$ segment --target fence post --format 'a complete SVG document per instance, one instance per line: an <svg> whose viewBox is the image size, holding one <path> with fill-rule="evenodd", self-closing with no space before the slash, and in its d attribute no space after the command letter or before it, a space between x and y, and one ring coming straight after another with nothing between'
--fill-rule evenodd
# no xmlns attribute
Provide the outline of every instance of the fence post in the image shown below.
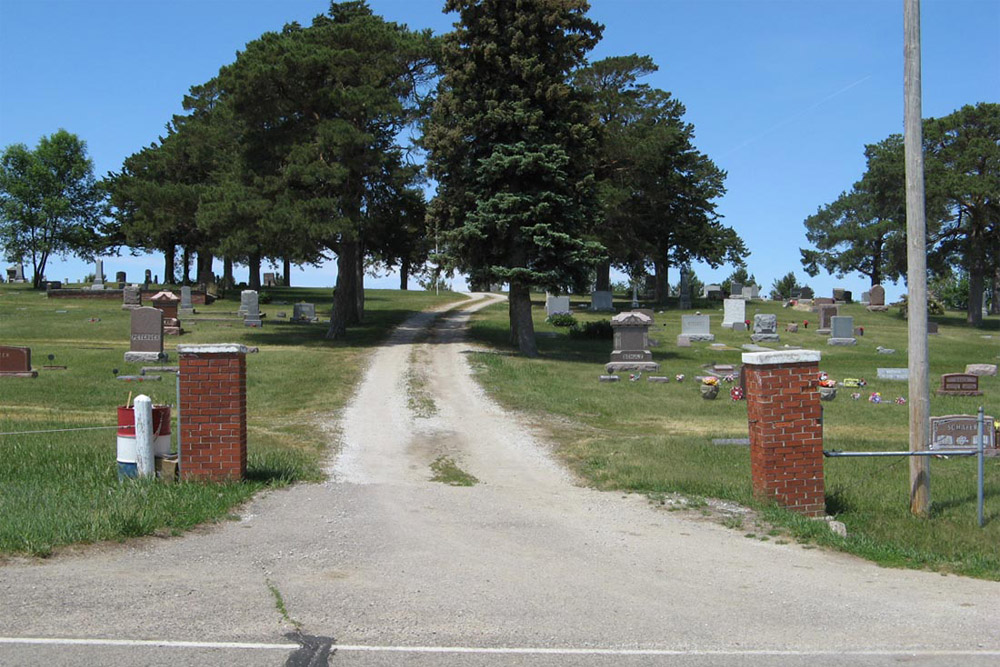
<svg viewBox="0 0 1000 667"><path fill-rule="evenodd" d="M758 498L774 501L786 508L807 516L825 516L825 492L823 470L822 414L818 391L820 352L810 350L793 350L768 352L744 353L742 357L745 368L753 491Z"/></svg>
<svg viewBox="0 0 1000 667"><path fill-rule="evenodd" d="M145 395L138 395L135 400L133 405L135 425L136 443L136 459L137 477L142 478L153 477L155 473L153 416L151 399Z"/></svg>

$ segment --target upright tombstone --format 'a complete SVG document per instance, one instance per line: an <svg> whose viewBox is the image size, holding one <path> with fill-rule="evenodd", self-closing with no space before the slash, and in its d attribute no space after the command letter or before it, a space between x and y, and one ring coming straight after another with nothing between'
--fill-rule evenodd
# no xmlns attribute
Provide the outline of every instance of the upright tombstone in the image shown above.
<svg viewBox="0 0 1000 667"><path fill-rule="evenodd" d="M831 304L823 304L818 306L819 323L818 334L829 335L831 331L833 317L838 316L839 310L837 305Z"/></svg>
<svg viewBox="0 0 1000 667"><path fill-rule="evenodd" d="M931 442L929 449L934 450L962 449L966 450L978 448L979 444L978 416L974 415L947 415L930 418ZM995 421L993 417L984 415L983 434L983 449L991 451L997 449L997 445Z"/></svg>
<svg viewBox="0 0 1000 667"><path fill-rule="evenodd" d="M941 376L941 386L935 393L940 396L980 396L982 393L979 388L979 376L966 373L950 373Z"/></svg>
<svg viewBox="0 0 1000 667"><path fill-rule="evenodd" d="M927 325L927 333L930 335L937 335L939 332L939 323L932 321L928 320Z"/></svg>
<svg viewBox="0 0 1000 667"><path fill-rule="evenodd" d="M18 377L35 378L38 374L31 366L31 351L29 347L6 346L0 346L0 377Z"/></svg>
<svg viewBox="0 0 1000 667"><path fill-rule="evenodd" d="M721 326L724 328L732 329L735 322L744 323L746 319L746 302L742 299L726 299L724 302L724 318Z"/></svg>
<svg viewBox="0 0 1000 667"><path fill-rule="evenodd" d="M131 363L165 361L167 356L163 351L163 338L164 334L163 311L153 307L139 307L131 311L130 350L124 354L124 361Z"/></svg>
<svg viewBox="0 0 1000 667"><path fill-rule="evenodd" d="M649 371L659 371L659 364L652 361L652 354L649 349L648 331L653 322L651 318L641 312L623 312L611 318L611 325L614 331L614 349L611 354L611 360L606 366L607 373L613 373L626 370Z"/></svg>
<svg viewBox="0 0 1000 667"><path fill-rule="evenodd" d="M148 289L150 284L152 280L152 275L151 270L147 269L146 268L144 276L144 289Z"/></svg>
<svg viewBox="0 0 1000 667"><path fill-rule="evenodd" d="M610 291L605 291L593 291L591 295L592 300L591 309L593 311L614 311L613 300L613 293Z"/></svg>
<svg viewBox="0 0 1000 667"><path fill-rule="evenodd" d="M690 273L690 269L687 265L683 265L681 268L679 291L679 305L680 309L685 310L692 308L690 281L689 275Z"/></svg>
<svg viewBox="0 0 1000 667"><path fill-rule="evenodd" d="M869 305L867 306L867 310L875 312L883 312L889 309L885 304L885 289L880 285L876 285L871 287L869 294Z"/></svg>
<svg viewBox="0 0 1000 667"><path fill-rule="evenodd" d="M759 298L759 287L756 285L749 285L743 287L742 292L742 297L746 300L753 300Z"/></svg>
<svg viewBox="0 0 1000 667"><path fill-rule="evenodd" d="M827 345L849 346L856 345L857 341L854 335L854 320L852 316L835 316L831 318L831 335Z"/></svg>
<svg viewBox="0 0 1000 667"><path fill-rule="evenodd" d="M7 276L8 282L15 283L25 283L23 263L19 262L7 268Z"/></svg>
<svg viewBox="0 0 1000 667"><path fill-rule="evenodd" d="M122 283L127 282L127 273L124 271L117 271L116 274L116 283Z"/></svg>
<svg viewBox="0 0 1000 667"><path fill-rule="evenodd" d="M246 290L242 292L241 297L246 306L246 314L244 317L244 326L259 328L263 325L259 307L259 296L257 292L253 290Z"/></svg>
<svg viewBox="0 0 1000 667"><path fill-rule="evenodd" d="M277 283L275 273L271 272L265 272L263 275L263 286L268 287L273 287L277 286Z"/></svg>
<svg viewBox="0 0 1000 667"><path fill-rule="evenodd" d="M755 314L753 324L753 332L750 339L755 342L769 341L776 342L780 340L777 330L778 324L776 315L772 314Z"/></svg>
<svg viewBox="0 0 1000 667"><path fill-rule="evenodd" d="M861 303L866 306L870 304L871 295L871 291L863 291L861 297Z"/></svg>
<svg viewBox="0 0 1000 667"><path fill-rule="evenodd" d="M94 282L91 289L98 290L102 290L105 288L104 283L103 264L102 260L98 259L95 262L95 275Z"/></svg>
<svg viewBox="0 0 1000 667"><path fill-rule="evenodd" d="M241 301L240 306L237 313L241 316L246 317L248 310L248 305L251 293L256 297L257 293L252 290L242 290L241 293Z"/></svg>
<svg viewBox="0 0 1000 667"><path fill-rule="evenodd" d="M165 290L158 293L151 297L150 300L154 307L162 311L164 318L164 333L167 335L180 335L183 333L178 316L178 307L180 299L173 293Z"/></svg>
<svg viewBox="0 0 1000 667"><path fill-rule="evenodd" d="M192 302L192 292L191 287L186 285L181 287L181 292L180 303L178 309L179 314L187 316L189 315L193 315L195 312Z"/></svg>
<svg viewBox="0 0 1000 667"><path fill-rule="evenodd" d="M710 317L707 315L682 315L681 319L682 325L682 331L678 338L684 338L688 341L715 341L715 336L710 331Z"/></svg>
<svg viewBox="0 0 1000 667"><path fill-rule="evenodd" d="M742 292L743 290L743 284L736 282L732 282L730 292L730 298L743 298Z"/></svg>
<svg viewBox="0 0 1000 667"><path fill-rule="evenodd" d="M310 323L317 322L318 318L316 314L315 304L304 302L293 304L293 311L292 322L301 323Z"/></svg>
<svg viewBox="0 0 1000 667"><path fill-rule="evenodd" d="M123 300L122 309L131 310L142 307L141 295L141 291L140 287L136 285L126 286L123 290Z"/></svg>
<svg viewBox="0 0 1000 667"><path fill-rule="evenodd" d="M846 303L845 295L845 288L834 288L832 293L832 297L835 303Z"/></svg>
<svg viewBox="0 0 1000 667"><path fill-rule="evenodd" d="M720 299L724 297L721 285L717 284L709 284L704 286L702 297L713 300Z"/></svg>
<svg viewBox="0 0 1000 667"><path fill-rule="evenodd" d="M553 295L546 293L546 315L550 316L555 314L570 313L570 301L569 296L559 296Z"/></svg>

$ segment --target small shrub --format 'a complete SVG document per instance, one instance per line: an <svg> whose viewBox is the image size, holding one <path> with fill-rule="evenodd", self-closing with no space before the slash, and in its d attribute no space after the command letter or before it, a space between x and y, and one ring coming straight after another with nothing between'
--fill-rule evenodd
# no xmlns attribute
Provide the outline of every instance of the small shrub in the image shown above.
<svg viewBox="0 0 1000 667"><path fill-rule="evenodd" d="M569 331L570 337L578 339L609 340L613 340L613 329L609 320L599 320L597 321L585 322L582 326L574 324Z"/></svg>
<svg viewBox="0 0 1000 667"><path fill-rule="evenodd" d="M571 313L554 313L548 317L546 321L557 327L573 327L577 325L577 320Z"/></svg>

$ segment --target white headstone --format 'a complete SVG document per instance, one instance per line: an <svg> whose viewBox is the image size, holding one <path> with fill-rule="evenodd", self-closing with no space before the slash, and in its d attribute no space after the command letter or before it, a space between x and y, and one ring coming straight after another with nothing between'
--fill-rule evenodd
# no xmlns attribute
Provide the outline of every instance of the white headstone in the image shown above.
<svg viewBox="0 0 1000 667"><path fill-rule="evenodd" d="M560 313L570 313L570 303L569 296L557 296L549 294L546 294L546 315L549 316Z"/></svg>
<svg viewBox="0 0 1000 667"><path fill-rule="evenodd" d="M726 299L724 302L724 315L722 327L731 329L734 322L745 322L746 318L746 302L742 299Z"/></svg>
<svg viewBox="0 0 1000 667"><path fill-rule="evenodd" d="M681 319L682 323L682 331L680 335L690 341L715 341L715 336L710 331L710 317L707 315L682 315Z"/></svg>

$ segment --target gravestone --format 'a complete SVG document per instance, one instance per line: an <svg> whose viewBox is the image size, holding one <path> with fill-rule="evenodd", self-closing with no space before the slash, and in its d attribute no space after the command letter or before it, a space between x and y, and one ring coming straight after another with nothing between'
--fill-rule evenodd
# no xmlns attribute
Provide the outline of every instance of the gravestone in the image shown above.
<svg viewBox="0 0 1000 667"><path fill-rule="evenodd" d="M877 368L877 378L882 380L899 381L909 381L909 368Z"/></svg>
<svg viewBox="0 0 1000 667"><path fill-rule="evenodd" d="M8 282L15 283L25 283L24 274L23 263L20 262L7 268L7 276Z"/></svg>
<svg viewBox="0 0 1000 667"><path fill-rule="evenodd" d="M643 308L633 308L631 312L638 312L643 314L649 317L651 321L655 324L655 315L653 309Z"/></svg>
<svg viewBox="0 0 1000 667"><path fill-rule="evenodd" d="M937 322L929 321L927 323L927 333L930 335L937 335L939 332L939 325Z"/></svg>
<svg viewBox="0 0 1000 667"><path fill-rule="evenodd" d="M819 323L819 328L817 329L817 333L827 335L831 333L832 322L832 318L838 315L839 311L838 306L830 304L823 304L818 307Z"/></svg>
<svg viewBox="0 0 1000 667"><path fill-rule="evenodd" d="M659 370L659 364L652 361L652 354L649 349L648 331L653 322L647 315L637 312L625 312L614 316L611 320L611 325L614 331L614 349L611 354L611 361L605 366L608 373L613 373L626 370L649 371Z"/></svg>
<svg viewBox="0 0 1000 667"><path fill-rule="evenodd" d="M552 295L547 293L545 307L547 316L564 313L570 313L570 301L569 296L560 296Z"/></svg>
<svg viewBox="0 0 1000 667"><path fill-rule="evenodd" d="M47 290L55 290L62 289L63 285L62 281L46 281L45 286Z"/></svg>
<svg viewBox="0 0 1000 667"><path fill-rule="evenodd" d="M758 299L759 297L759 287L756 285L749 285L743 287L742 292L742 297L747 300Z"/></svg>
<svg viewBox="0 0 1000 667"><path fill-rule="evenodd" d="M682 334L677 336L677 341L676 343L677 347L682 347L686 348L691 347L691 343L690 339L686 336Z"/></svg>
<svg viewBox="0 0 1000 667"><path fill-rule="evenodd" d="M153 307L139 307L131 311L130 349L124 356L125 362L153 362L166 360L167 356L163 351L163 338L164 334L163 311Z"/></svg>
<svg viewBox="0 0 1000 667"><path fill-rule="evenodd" d="M187 315L191 315L195 314L195 309L193 308L191 287L186 285L181 287L181 292L180 303L178 309L179 314Z"/></svg>
<svg viewBox="0 0 1000 667"><path fill-rule="evenodd" d="M678 346L684 346L680 339L683 338L687 341L715 341L715 336L710 331L710 316L706 315L684 315L681 317L682 329L681 333L678 337Z"/></svg>
<svg viewBox="0 0 1000 667"><path fill-rule="evenodd" d="M967 364L965 371L968 374L980 376L997 376L997 365L993 364Z"/></svg>
<svg viewBox="0 0 1000 667"><path fill-rule="evenodd" d="M851 290L845 290L843 295L844 297L844 301L849 304L854 302L853 301L853 294Z"/></svg>
<svg viewBox="0 0 1000 667"><path fill-rule="evenodd" d="M948 415L930 418L930 450L966 449L977 449L979 445L979 432L978 419L976 415ZM984 415L983 424L983 450L995 450L997 446L994 417Z"/></svg>
<svg viewBox="0 0 1000 667"><path fill-rule="evenodd" d="M94 282L90 289L99 290L104 290L104 283L103 264L102 260L98 259L95 262L95 273Z"/></svg>
<svg viewBox="0 0 1000 667"><path fill-rule="evenodd" d="M777 330L777 316L773 314L755 314L753 324L753 332L750 339L755 342L760 342L765 341L776 342L780 340Z"/></svg>
<svg viewBox="0 0 1000 667"><path fill-rule="evenodd" d="M797 333L798 331L798 324L796 323L788 323L785 328L786 332L793 333Z"/></svg>
<svg viewBox="0 0 1000 667"><path fill-rule="evenodd" d="M128 286L123 289L123 300L122 309L129 310L142 307L141 296L141 289L136 285Z"/></svg>
<svg viewBox="0 0 1000 667"><path fill-rule="evenodd" d="M0 377L28 377L32 378L37 377L38 373L31 368L31 351L29 347L7 346L0 346Z"/></svg>
<svg viewBox="0 0 1000 667"><path fill-rule="evenodd" d="M116 282L121 283L127 282L127 273L124 271L117 271L116 274Z"/></svg>
<svg viewBox="0 0 1000 667"><path fill-rule="evenodd" d="M732 282L730 292L730 298L742 298L743 284L736 282Z"/></svg>
<svg viewBox="0 0 1000 667"><path fill-rule="evenodd" d="M747 326L746 321L737 321L732 323L732 330L735 332L744 332L747 330Z"/></svg>
<svg viewBox="0 0 1000 667"><path fill-rule="evenodd" d="M318 321L315 308L315 304L304 302L293 304L293 311L292 322L305 323L310 323Z"/></svg>
<svg viewBox="0 0 1000 667"><path fill-rule="evenodd" d="M831 318L831 337L828 341L828 345L849 346L858 344L854 334L854 321L852 316L835 316Z"/></svg>
<svg viewBox="0 0 1000 667"><path fill-rule="evenodd" d="M263 286L268 287L273 287L277 286L276 278L274 273L270 272L266 272L263 276Z"/></svg>
<svg viewBox="0 0 1000 667"><path fill-rule="evenodd" d="M702 298L705 298L714 300L723 298L723 293L721 285L717 284L704 285Z"/></svg>
<svg viewBox="0 0 1000 667"><path fill-rule="evenodd" d="M246 306L246 314L244 317L244 326L259 328L263 326L263 324L259 308L259 296L257 292L253 290L246 290L241 293L241 298Z"/></svg>
<svg viewBox="0 0 1000 667"><path fill-rule="evenodd" d="M613 311L613 293L610 291L593 291L591 295L592 300L591 311Z"/></svg>
<svg viewBox="0 0 1000 667"><path fill-rule="evenodd" d="M885 304L885 289L880 285L876 285L871 287L869 294L869 305L867 306L867 310L875 312L883 312L889 309Z"/></svg>
<svg viewBox="0 0 1000 667"><path fill-rule="evenodd" d="M746 318L746 302L742 299L726 299L724 302L724 318L721 326L724 328L732 329L735 322L745 322Z"/></svg>
<svg viewBox="0 0 1000 667"><path fill-rule="evenodd" d="M679 290L679 305L680 309L689 309L692 307L690 281L689 277L690 271L689 266L685 265L681 267L681 272Z"/></svg>
<svg viewBox="0 0 1000 667"><path fill-rule="evenodd" d="M144 284L147 289L152 280L152 277L151 270L147 269L148 270L145 270L144 280Z"/></svg>
<svg viewBox="0 0 1000 667"><path fill-rule="evenodd" d="M871 291L862 292L861 299L861 303L866 306L870 304L871 295Z"/></svg>
<svg viewBox="0 0 1000 667"><path fill-rule="evenodd" d="M164 290L151 297L150 300L154 307L160 310L163 314L163 330L166 335L180 335L183 333L178 316L178 305L180 301L179 297L169 291Z"/></svg>
<svg viewBox="0 0 1000 667"><path fill-rule="evenodd" d="M238 310L238 315L246 317L248 310L248 305L250 297L250 294L252 294L256 297L256 292L252 290L242 290L241 293L241 302L240 306Z"/></svg>
<svg viewBox="0 0 1000 667"><path fill-rule="evenodd" d="M936 392L937 395L946 396L979 396L983 394L979 389L979 376L965 373L950 373L941 376L941 386Z"/></svg>
<svg viewBox="0 0 1000 667"><path fill-rule="evenodd" d="M835 303L840 302L842 303L845 302L845 293L847 291L843 288L834 288L833 291L832 297Z"/></svg>

